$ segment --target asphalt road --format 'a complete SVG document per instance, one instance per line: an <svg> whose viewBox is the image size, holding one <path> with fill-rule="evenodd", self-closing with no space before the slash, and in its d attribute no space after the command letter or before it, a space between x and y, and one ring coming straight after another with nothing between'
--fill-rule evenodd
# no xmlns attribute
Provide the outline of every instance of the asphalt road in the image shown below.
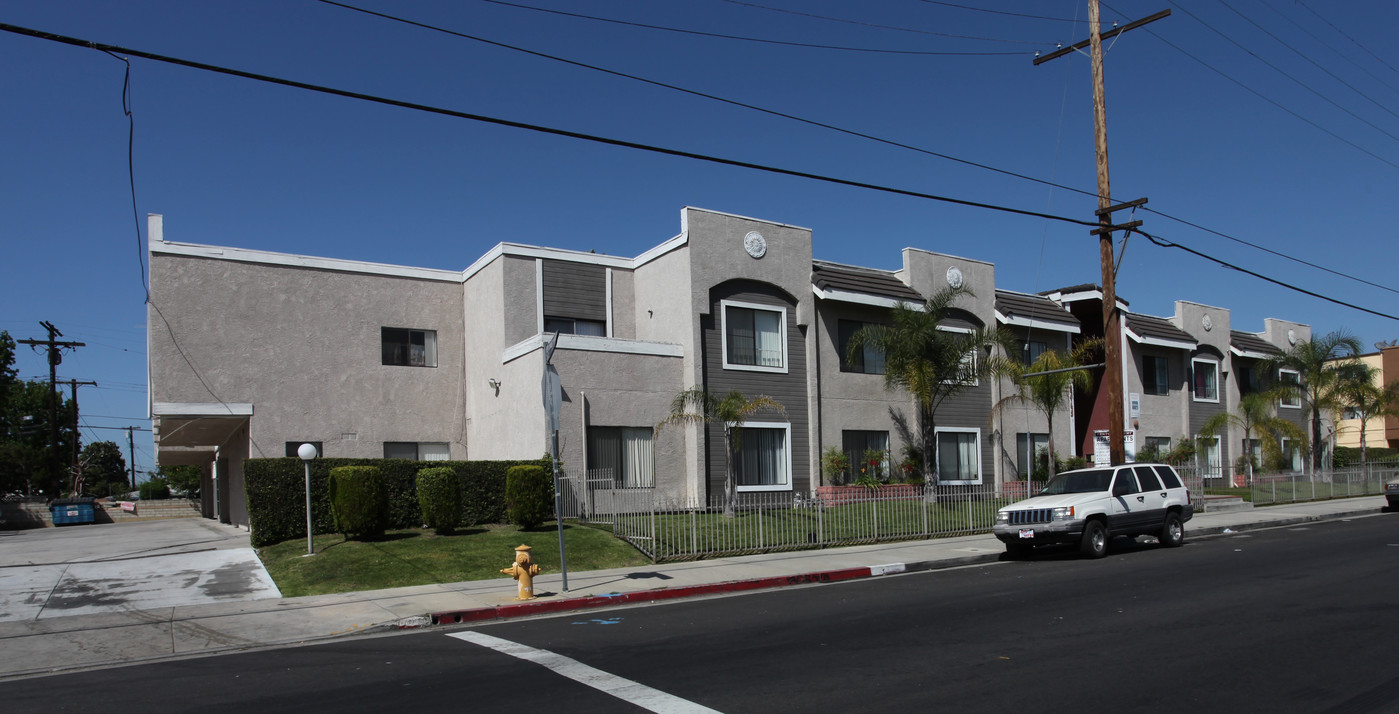
<svg viewBox="0 0 1399 714"><path fill-rule="evenodd" d="M645 711L635 701L656 711L713 710L725 712L821 711L1092 712L1108 711L1267 712L1399 712L1399 678L1394 645L1399 629L1399 513L1190 541L1182 549L1121 545L1102 561L1082 561L1065 552L985 566L483 626L465 630L438 630L9 682L0 694L7 710L118 711L340 712L375 711Z"/></svg>

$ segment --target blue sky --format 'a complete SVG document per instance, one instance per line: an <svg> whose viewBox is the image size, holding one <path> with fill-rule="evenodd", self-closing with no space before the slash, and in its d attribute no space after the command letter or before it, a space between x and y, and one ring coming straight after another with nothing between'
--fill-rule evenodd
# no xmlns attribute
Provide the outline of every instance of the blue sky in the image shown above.
<svg viewBox="0 0 1399 714"><path fill-rule="evenodd" d="M0 326L17 338L41 338L44 319L87 346L65 356L59 378L98 381L79 392L86 440L126 440L119 426L147 427L143 268L146 213L163 213L168 240L460 270L501 240L633 256L678 233L680 208L689 205L810 227L816 258L893 269L906 245L993 262L999 287L1030 292L1100 281L1097 244L1084 227L626 149L329 96L140 59L131 59L136 222L127 159L128 121L121 102L125 63L99 51L0 32L0 138L5 266L0 284ZM1139 213L1146 231L1287 283L1383 313L1398 314L1393 204L1399 175L1399 3L1309 0L1116 0L1103 6L1103 20L1127 22L1170 7L1174 15L1111 41L1106 62L1108 134L1113 194L1119 201L1149 196L1151 209L1281 253L1282 258L1153 213ZM1092 193L1095 182L1089 60L1080 54L1033 66L1032 53L1087 38L1083 0L937 2L521 0L514 5L479 0L347 0L347 4L808 119ZM476 114L943 196L1091 220L1095 197L513 50L376 17L314 0L48 0L0 3L0 22L158 54ZM1266 316L1308 322L1318 334L1345 327L1366 344L1399 337L1398 323L1260 281L1136 236L1128 243L1117 285L1135 312L1167 316L1178 298L1232 309L1233 329L1259 331ZM22 377L47 377L43 356L21 348L18 363ZM152 466L149 432L137 439L137 467ZM621 21L616 23L526 9L519 4ZM885 50L878 53L712 37Z"/></svg>

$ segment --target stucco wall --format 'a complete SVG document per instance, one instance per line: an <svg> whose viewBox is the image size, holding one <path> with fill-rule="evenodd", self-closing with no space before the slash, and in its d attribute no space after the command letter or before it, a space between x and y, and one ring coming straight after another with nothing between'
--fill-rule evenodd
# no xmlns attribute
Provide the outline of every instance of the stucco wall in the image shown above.
<svg viewBox="0 0 1399 714"><path fill-rule="evenodd" d="M155 253L151 257L152 308L149 313L151 383L154 402L195 403L252 403L250 457L281 457L286 441L322 441L326 457L382 457L384 441L448 442L454 458L464 457L463 380L461 285L452 282L339 272ZM381 330L384 326L437 331L438 367L385 366L381 362Z"/></svg>

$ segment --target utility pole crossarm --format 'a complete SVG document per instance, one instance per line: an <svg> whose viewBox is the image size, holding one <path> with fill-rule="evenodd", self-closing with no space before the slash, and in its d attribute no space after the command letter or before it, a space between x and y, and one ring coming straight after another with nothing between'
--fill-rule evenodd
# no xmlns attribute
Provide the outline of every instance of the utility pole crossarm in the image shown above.
<svg viewBox="0 0 1399 714"><path fill-rule="evenodd" d="M1171 9L1166 9L1150 16L1132 22L1128 24L1100 34L1100 40L1110 39L1122 33L1142 26L1171 15ZM1049 54L1035 57L1032 62L1035 66L1090 46L1092 40L1085 40L1068 47L1061 48Z"/></svg>

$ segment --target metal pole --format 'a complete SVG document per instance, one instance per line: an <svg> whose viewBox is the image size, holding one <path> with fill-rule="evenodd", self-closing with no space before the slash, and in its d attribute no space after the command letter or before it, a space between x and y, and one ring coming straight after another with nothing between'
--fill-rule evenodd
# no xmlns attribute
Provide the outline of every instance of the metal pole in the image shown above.
<svg viewBox="0 0 1399 714"><path fill-rule="evenodd" d="M559 447L558 430L553 430L552 435L552 444L551 463L555 488L555 511L557 528L563 591L568 592L568 587L565 542L562 521L561 502L561 491L559 487L559 477L558 466Z"/></svg>
<svg viewBox="0 0 1399 714"><path fill-rule="evenodd" d="M313 555L313 534L312 525L311 496L309 460L304 461L305 477L305 504L306 520L307 542L307 555Z"/></svg>

